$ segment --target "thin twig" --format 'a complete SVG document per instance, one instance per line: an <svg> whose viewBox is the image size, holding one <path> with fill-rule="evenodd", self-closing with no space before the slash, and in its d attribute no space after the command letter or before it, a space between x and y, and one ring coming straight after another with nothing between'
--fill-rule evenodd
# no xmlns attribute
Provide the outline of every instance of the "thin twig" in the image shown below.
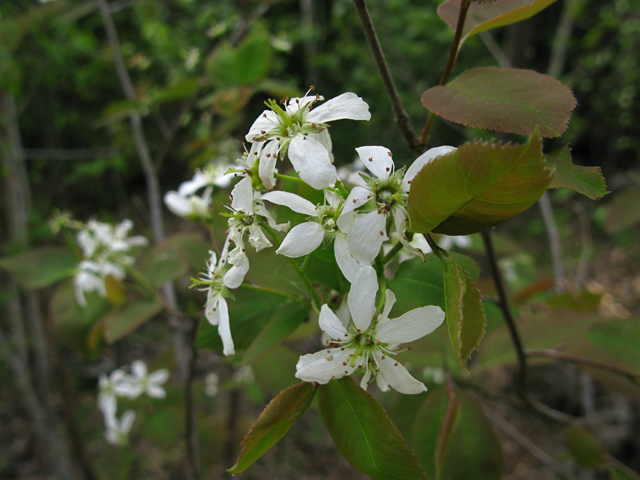
<svg viewBox="0 0 640 480"><path fill-rule="evenodd" d="M538 201L538 205L540 209L544 225L549 239L555 283L555 291L562 291L566 286L566 280L563 261L562 249L559 230L555 221L553 209L550 198L549 192L545 191Z"/></svg>
<svg viewBox="0 0 640 480"><path fill-rule="evenodd" d="M450 77L456 61L467 13L471 4L471 0L461 0L460 10L455 33L445 68L439 84L441 86L445 86ZM433 123L434 115L430 112L420 136L420 141L426 146L429 142L430 133Z"/></svg>
<svg viewBox="0 0 640 480"><path fill-rule="evenodd" d="M608 364L585 358L563 353L553 349L540 349L536 350L527 350L525 353L527 357L549 357L576 364L590 367L610 372L623 377L640 386L640 373L636 373Z"/></svg>
<svg viewBox="0 0 640 480"><path fill-rule="evenodd" d="M196 421L196 417L193 399L193 381L195 377L197 354L197 350L192 347L187 378L184 383L186 431L185 433L187 440L187 451L188 463L191 469L191 478L196 480L201 478L200 460L198 444L198 439ZM191 328L191 335L189 339L189 344L194 345L197 334L197 322L193 320Z"/></svg>
<svg viewBox="0 0 640 480"><path fill-rule="evenodd" d="M589 260L593 253L593 243L590 226L591 222L590 218L583 204L578 202L574 202L569 206L576 214L578 218L579 227L582 243L582 248L577 269L576 270L575 282L578 287L583 287L585 286L589 268Z"/></svg>
<svg viewBox="0 0 640 480"><path fill-rule="evenodd" d="M527 377L527 366L526 357L521 339L509 306L507 295L503 280L499 269L491 235L489 230L486 230L481 233L486 252L491 274L498 294L498 305L502 311L504 317L517 355L519 370L519 383L521 394L526 391Z"/></svg>
<svg viewBox="0 0 640 480"><path fill-rule="evenodd" d="M416 155L421 155L424 151L424 145L417 137L414 131L408 114L405 109L395 84L371 19L365 0L353 0L354 5L359 18L366 38L371 50L383 82L385 89L390 100L396 123L401 132L410 151Z"/></svg>
<svg viewBox="0 0 640 480"><path fill-rule="evenodd" d="M490 422L513 440L519 445L551 470L557 475L568 480L574 480L576 479L567 467L542 450L530 440L523 435L504 419L483 404L482 408L486 416Z"/></svg>

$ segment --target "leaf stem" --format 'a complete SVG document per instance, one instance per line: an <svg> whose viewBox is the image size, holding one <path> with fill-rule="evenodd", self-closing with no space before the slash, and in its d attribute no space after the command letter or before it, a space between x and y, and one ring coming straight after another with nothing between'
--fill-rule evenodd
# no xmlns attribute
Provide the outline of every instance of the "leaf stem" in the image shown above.
<svg viewBox="0 0 640 480"><path fill-rule="evenodd" d="M300 183L305 183L301 178L288 175L281 174L277 173L274 173L275 178L283 179L284 180L288 180Z"/></svg>
<svg viewBox="0 0 640 480"><path fill-rule="evenodd" d="M373 55L377 67L382 78L383 83L391 104L396 123L401 132L410 151L416 155L421 155L424 151L424 146L421 141L417 138L410 121L409 116L405 109L393 79L378 38L370 15L366 5L365 0L353 0L354 5L362 26L364 33Z"/></svg>
<svg viewBox="0 0 640 480"><path fill-rule="evenodd" d="M462 34L468 10L471 4L471 0L461 0L461 3L456 30L444 71L439 84L441 86L445 86L450 77L457 58L458 51L459 51ZM433 124L433 114L430 112L424 127L420 136L420 140L425 146L428 144L430 135L431 128Z"/></svg>
<svg viewBox="0 0 640 480"><path fill-rule="evenodd" d="M402 243L400 242L399 242L394 245L394 247L382 258L381 262L383 266L387 265L400 251L403 247Z"/></svg>
<svg viewBox="0 0 640 480"><path fill-rule="evenodd" d="M287 293L272 289L255 285L244 283L239 286L242 288L269 293L287 298L305 306L311 306L309 303L298 297Z"/></svg>

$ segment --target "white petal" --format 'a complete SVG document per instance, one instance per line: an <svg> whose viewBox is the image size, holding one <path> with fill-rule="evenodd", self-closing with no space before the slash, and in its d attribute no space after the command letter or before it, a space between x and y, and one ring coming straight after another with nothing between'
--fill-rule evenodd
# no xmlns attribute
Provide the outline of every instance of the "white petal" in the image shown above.
<svg viewBox="0 0 640 480"><path fill-rule="evenodd" d="M169 371L166 369L159 369L149 375L149 380L151 383L158 384L158 385L163 384L168 380L169 376Z"/></svg>
<svg viewBox="0 0 640 480"><path fill-rule="evenodd" d="M232 199L232 208L235 210L239 210L248 214L253 214L253 190L251 178L247 176L237 183L231 193Z"/></svg>
<svg viewBox="0 0 640 480"><path fill-rule="evenodd" d="M205 186L209 183L207 176L206 176L200 172L196 172L192 180L184 182L180 185L178 189L178 193L183 196L189 196L195 193L199 189Z"/></svg>
<svg viewBox="0 0 640 480"><path fill-rule="evenodd" d="M346 237L338 235L335 239L334 246L334 250L336 261L342 273L349 282L352 283L360 269L367 265L358 262L351 254L348 249Z"/></svg>
<svg viewBox="0 0 640 480"><path fill-rule="evenodd" d="M176 215L184 218L192 215L192 205L189 199L185 197L174 191L168 191L164 197L164 201L169 210Z"/></svg>
<svg viewBox="0 0 640 480"><path fill-rule="evenodd" d="M380 323L382 323L384 319L388 319L388 316L394 305L396 301L396 297L393 291L387 289L385 293L385 305L382 314ZM379 331L379 326L376 330Z"/></svg>
<svg viewBox="0 0 640 480"><path fill-rule="evenodd" d="M382 392L386 392L389 390L389 386L385 379L383 375L379 374L376 377L376 382L378 387Z"/></svg>
<svg viewBox="0 0 640 480"><path fill-rule="evenodd" d="M314 188L321 190L334 184L337 179L337 172L335 168L331 163L329 154L323 145L315 139L301 135L296 135L291 141L288 152L289 158L295 170L302 180Z"/></svg>
<svg viewBox="0 0 640 480"><path fill-rule="evenodd" d="M225 274L223 278L223 282L226 287L232 289L238 288L244 280L244 278L250 267L248 257L244 256L242 262L238 265L233 265Z"/></svg>
<svg viewBox="0 0 640 480"><path fill-rule="evenodd" d="M353 210L358 208L364 204L372 198L373 198L373 194L368 187L355 186L351 191L345 201L341 217L347 213Z"/></svg>
<svg viewBox="0 0 640 480"><path fill-rule="evenodd" d="M370 266L366 266L360 270L354 279L348 297L348 304L352 317L353 321L357 328L363 331L367 330L372 320L375 310L375 301L378 288L377 276L374 268Z"/></svg>
<svg viewBox="0 0 640 480"><path fill-rule="evenodd" d="M446 155L457 149L451 146L440 146L428 150L416 159L406 172L403 179L403 186L405 191L409 191L410 183L426 164L430 163L437 158L441 156Z"/></svg>
<svg viewBox="0 0 640 480"><path fill-rule="evenodd" d="M325 123L340 119L365 120L369 120L371 116L368 105L362 98L358 97L355 93L349 92L340 95L328 101L312 110L307 116L307 122Z"/></svg>
<svg viewBox="0 0 640 480"><path fill-rule="evenodd" d="M342 212L338 219L336 223L341 232L345 233L345 234L349 232L355 222L355 211L350 211L348 212Z"/></svg>
<svg viewBox="0 0 640 480"><path fill-rule="evenodd" d="M153 398L157 398L159 399L164 398L166 397L166 393L164 389L160 386L156 384L152 383L150 383L147 387L146 391L147 395Z"/></svg>
<svg viewBox="0 0 640 480"><path fill-rule="evenodd" d="M323 145L329 154L330 160L332 164L334 161L334 157L332 153L332 143L330 135L329 130L325 128L325 129L318 133L313 133L309 134L309 137L317 141Z"/></svg>
<svg viewBox="0 0 640 480"><path fill-rule="evenodd" d="M378 179L387 179L394 171L394 164L390 150L381 146L366 146L364 147L355 148L358 154L365 167L373 173Z"/></svg>
<svg viewBox="0 0 640 480"><path fill-rule="evenodd" d="M120 429L122 433L126 434L130 431L133 424L135 420L136 416L135 411L129 410L122 415L120 425Z"/></svg>
<svg viewBox="0 0 640 480"><path fill-rule="evenodd" d="M354 225L349 231L347 235L347 239L349 250L356 260L368 264L372 263L379 252L383 241L388 239L386 232L386 215L380 213L376 210L368 213L357 215Z"/></svg>
<svg viewBox="0 0 640 480"><path fill-rule="evenodd" d="M139 378L143 378L147 376L147 369L146 365L143 361L139 360L137 360L131 363L131 370L134 375Z"/></svg>
<svg viewBox="0 0 640 480"><path fill-rule="evenodd" d="M404 343L411 342L431 333L443 323L445 315L441 308L436 306L426 306L411 310L400 317L396 319L383 319L378 325L375 335L376 339L384 343Z"/></svg>
<svg viewBox="0 0 640 480"><path fill-rule="evenodd" d="M281 245L276 252L290 258L295 258L309 254L315 250L322 242L324 237L324 230L322 226L315 222L307 222L298 225L291 230L284 239Z"/></svg>
<svg viewBox="0 0 640 480"><path fill-rule="evenodd" d="M328 205L336 209L338 209L343 201L343 197L338 194L329 190L325 189L324 192L324 196L326 201Z"/></svg>
<svg viewBox="0 0 640 480"><path fill-rule="evenodd" d="M260 155L260 161L258 171L259 176L265 187L269 190L273 189L275 185L275 175L274 177L276 163L278 156L279 144L275 141L269 141Z"/></svg>
<svg viewBox="0 0 640 480"><path fill-rule="evenodd" d="M355 353L355 349L348 349L335 348L320 351L313 354L306 355L301 357L296 366L296 372L295 377L308 382L316 382L324 385L334 378L341 378L354 372L358 366L357 361L353 367L348 361L351 354Z"/></svg>
<svg viewBox="0 0 640 480"><path fill-rule="evenodd" d="M233 340L231 334L229 320L229 316L227 303L223 296L221 297L218 304L219 320L218 331L223 343L223 354L227 356L235 353Z"/></svg>
<svg viewBox="0 0 640 480"><path fill-rule="evenodd" d="M214 294L212 290L209 290L205 307L205 316L211 325L216 326L219 324L219 317L218 306L220 301L222 297L218 294Z"/></svg>
<svg viewBox="0 0 640 480"><path fill-rule="evenodd" d="M127 382L123 381L115 385L114 389L115 395L130 398L136 398L141 395L143 391L139 384L135 383Z"/></svg>
<svg viewBox="0 0 640 480"><path fill-rule="evenodd" d="M277 114L270 110L265 110L254 122L250 128L248 133L245 138L247 142L254 142L254 139L262 137L273 129L278 126L279 122Z"/></svg>
<svg viewBox="0 0 640 480"><path fill-rule="evenodd" d="M412 377L405 367L401 364L393 357L386 356L377 350L373 353L379 369L378 377L382 376L387 383L398 392L406 394L418 394L427 391L426 385Z"/></svg>
<svg viewBox="0 0 640 480"><path fill-rule="evenodd" d="M262 195L261 199L277 204L285 206L296 212L311 216L318 216L318 213L314 204L304 198L292 193L281 191L273 191Z"/></svg>
<svg viewBox="0 0 640 480"><path fill-rule="evenodd" d="M319 317L319 325L322 330L329 335L332 339L340 341L345 340L345 337L348 337L348 333L341 321L333 311L325 303L321 309Z"/></svg>

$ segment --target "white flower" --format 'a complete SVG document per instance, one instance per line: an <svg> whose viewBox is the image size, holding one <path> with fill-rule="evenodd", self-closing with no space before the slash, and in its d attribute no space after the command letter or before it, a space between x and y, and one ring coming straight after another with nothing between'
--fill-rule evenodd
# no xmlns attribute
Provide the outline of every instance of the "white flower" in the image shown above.
<svg viewBox="0 0 640 480"><path fill-rule="evenodd" d="M179 185L178 191L170 191L165 194L164 201L168 208L175 214L184 218L209 218L211 215L210 207L214 185L223 188L228 187L235 174L228 171L235 166L227 164L210 164L203 170L197 170L192 179ZM196 195L196 192L202 188L206 188L201 196Z"/></svg>
<svg viewBox="0 0 640 480"><path fill-rule="evenodd" d="M344 200L338 195L328 190L324 190L326 205L314 205L309 201L293 193L278 191L273 191L263 195L262 199L277 204L286 206L296 212L309 216L308 221L300 224L291 229L276 252L291 258L296 258L310 254L324 242L328 243L335 239L334 250L337 263L345 277L351 282L362 266L351 255L348 249L345 235L337 226L337 219L341 211Z"/></svg>
<svg viewBox="0 0 640 480"><path fill-rule="evenodd" d="M134 264L134 258L128 254L130 249L136 246L142 246L148 243L144 237L140 236L128 237L128 232L133 226L131 220L125 219L120 224L112 225L92 220L77 234L76 239L82 251L84 258L77 267L74 280L76 298L79 305L86 306L85 292L97 291L100 296L106 297L107 293L105 282L106 277L110 275L116 279L123 280L126 275L125 267Z"/></svg>
<svg viewBox="0 0 640 480"><path fill-rule="evenodd" d="M117 400L116 398L118 386L124 381L126 375L124 371L120 369L115 369L108 377L103 374L100 375L99 380L99 384L98 405L105 419L114 417L117 409Z"/></svg>
<svg viewBox="0 0 640 480"><path fill-rule="evenodd" d="M368 146L356 148L361 161L375 177L361 176L361 181L351 190L337 224L342 230L347 232L347 241L349 250L356 260L365 263L371 263L378 254L382 244L388 237L386 225L389 214L393 219L395 228L403 245L412 253L423 253L410 244L405 234L407 219L406 208L411 182L423 167L438 157L456 149L447 146L430 149L418 158L405 173L403 169L396 172L391 152L387 148L380 146ZM355 221L348 215L357 210Z"/></svg>
<svg viewBox="0 0 640 480"><path fill-rule="evenodd" d="M105 436L108 443L115 445L123 446L128 444L128 436L136 416L135 412L128 410L122 416L119 421L115 415L105 420L107 429Z"/></svg>
<svg viewBox="0 0 640 480"><path fill-rule="evenodd" d="M132 374L125 376L124 381L115 386L115 391L117 395L132 398L136 398L142 394L145 393L151 397L160 399L165 397L166 393L161 385L165 383L169 377L169 372L165 369L160 369L148 375L146 364L139 359L131 363L131 370Z"/></svg>
<svg viewBox="0 0 640 480"><path fill-rule="evenodd" d="M218 394L219 390L219 375L215 371L206 375L205 380L205 395L210 397L214 397Z"/></svg>
<svg viewBox="0 0 640 480"><path fill-rule="evenodd" d="M194 285L198 286L200 291L207 291L207 300L205 306L205 316L211 325L218 326L218 331L223 343L223 355L233 355L235 351L230 329L228 306L224 296L231 296L229 289L235 289L241 285L249 268L249 261L246 255L240 255L237 260L238 264L229 266L227 262L230 239L229 236L226 241L219 262L214 251L210 251L210 258L207 263L207 271L201 274L199 278L194 280Z"/></svg>
<svg viewBox="0 0 640 480"><path fill-rule="evenodd" d="M302 180L317 189L324 189L335 183L338 174L332 163L330 137L326 128L329 122L340 119L369 120L371 116L366 103L355 94L349 92L329 100L317 108L313 108L314 104L323 98L318 95L292 99L282 108L272 99L268 104L272 110L265 110L256 120L245 137L248 142L267 142L265 149L272 143L278 146L269 147L284 157L287 153L292 165Z"/></svg>
<svg viewBox="0 0 640 480"><path fill-rule="evenodd" d="M387 289L384 310L374 318L376 310L375 302L378 286L375 272L372 267L366 267L359 272L354 281L348 299L348 304L352 319L352 326L347 330L339 319L326 304L322 306L319 320L320 328L334 340L327 349L301 357L296 366L296 377L302 380L324 384L335 378L339 378L359 372L364 372L360 386L365 389L375 376L379 388L386 392L390 386L399 392L407 394L416 394L427 390L424 384L411 376L407 369L397 361L399 344L414 341L432 332L443 323L445 314L438 306L427 306L414 309L395 319L390 319L388 316L395 302L395 294Z"/></svg>

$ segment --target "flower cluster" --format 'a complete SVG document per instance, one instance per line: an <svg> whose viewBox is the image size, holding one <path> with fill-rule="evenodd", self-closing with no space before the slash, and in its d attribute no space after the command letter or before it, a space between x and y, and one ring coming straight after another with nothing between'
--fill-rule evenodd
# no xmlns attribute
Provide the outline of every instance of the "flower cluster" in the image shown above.
<svg viewBox="0 0 640 480"><path fill-rule="evenodd" d="M76 269L74 281L77 303L83 307L87 304L84 292L97 291L100 296L106 297L107 293L105 279L109 276L119 280L125 279L126 269L134 263L134 258L129 254L132 248L138 246L146 246L148 243L147 239L141 236L127 236L133 225L132 220L126 219L114 226L114 225L91 220L85 225L70 221L69 226L79 226L79 231L75 238L84 258Z"/></svg>
<svg viewBox="0 0 640 480"><path fill-rule="evenodd" d="M98 406L102 413L107 431L105 435L108 443L125 446L128 441L128 435L135 419L135 412L129 410L123 413L120 419L116 416L117 408L117 397L125 397L131 399L137 398L144 393L153 398L160 399L165 397L166 393L162 386L170 376L167 369L161 369L149 374L145 363L140 360L136 360L130 365L131 374L127 373L122 369L115 369L108 377L104 374L100 375L99 380Z"/></svg>
<svg viewBox="0 0 640 480"><path fill-rule="evenodd" d="M363 389L375 379L383 391L390 386L403 393L418 393L427 389L399 363L400 344L411 342L428 334L443 323L444 314L439 307L431 306L414 309L397 318L388 317L396 300L392 291L379 292L378 274L382 270L373 266L385 244L393 235L408 254L423 256L431 250L418 238L414 239L406 232L408 221L407 206L412 180L426 164L455 149L447 146L430 149L407 168L396 169L391 152L383 146L367 146L356 148L362 171L348 178L353 187L347 191L333 162L329 123L339 119L370 120L368 104L354 93L345 93L323 103L322 96L306 93L305 97L265 102L268 107L254 122L245 137L249 145L239 165L225 172L241 179L233 187L228 212L223 213L228 219L227 236L219 258L212 250L206 269L193 284L207 293L205 316L210 323L217 326L227 356L235 353L226 298L233 296L230 291L241 285L250 268L246 250L246 240L257 252L277 244L276 253L292 259L307 256L321 246L326 247L333 242L336 263L351 286L347 301L350 317L343 324L327 304L322 305L310 282L306 281L313 307L319 312L320 327L331 339L327 349L299 358L296 376L302 380L322 383L347 375L362 373ZM228 180L217 170L205 179L202 172L164 199L169 207L179 215L205 217L209 212L212 185L219 179ZM287 159L300 181L323 193L324 201L318 205L295 192L276 190L279 162ZM304 220L290 229L288 224L278 224L268 208L271 204L283 206L303 216ZM207 189L202 197L186 197L205 185ZM278 232L286 234L281 241Z"/></svg>

